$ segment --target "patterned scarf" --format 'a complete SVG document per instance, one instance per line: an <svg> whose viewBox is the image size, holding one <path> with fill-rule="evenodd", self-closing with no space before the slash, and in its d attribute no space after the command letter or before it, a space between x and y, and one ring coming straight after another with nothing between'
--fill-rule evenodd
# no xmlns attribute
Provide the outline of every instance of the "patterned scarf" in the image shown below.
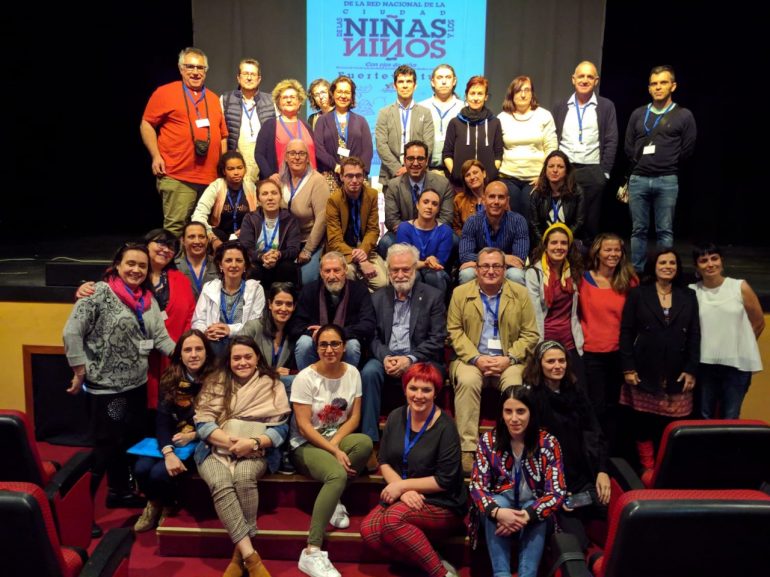
<svg viewBox="0 0 770 577"><path fill-rule="evenodd" d="M563 291L569 294L573 293L575 289L571 275L570 263L566 257L563 263L560 277L556 274L552 274L553 270L547 257L546 251L544 249L541 259L541 264L543 272L543 283L546 306L550 307L552 304L560 284ZM548 227L543 234L542 239L543 243L553 230L559 230L565 233L568 238L568 250L572 246L573 240L573 235L571 229L563 223L557 222Z"/></svg>

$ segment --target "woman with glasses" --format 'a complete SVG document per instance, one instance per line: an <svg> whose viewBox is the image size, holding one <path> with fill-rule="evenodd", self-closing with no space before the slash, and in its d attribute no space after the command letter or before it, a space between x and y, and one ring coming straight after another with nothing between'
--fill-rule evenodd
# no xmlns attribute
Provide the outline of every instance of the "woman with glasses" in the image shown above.
<svg viewBox="0 0 770 577"><path fill-rule="evenodd" d="M510 197L510 210L520 214L530 221L530 194L541 172L545 157L558 147L554 120L550 112L539 106L531 79L526 76L517 76L510 84L503 103L503 110L498 116L501 122L504 147L502 162L499 173L508 188Z"/></svg>
<svg viewBox="0 0 770 577"><path fill-rule="evenodd" d="M288 210L280 207L281 201L281 187L271 180L262 180L257 185L257 194L260 207L244 219L243 232L240 241L247 251L252 265L248 277L261 281L263 286L269 287L275 282L289 282L296 283L298 279L297 268L294 262L300 250L300 234L297 222Z"/></svg>
<svg viewBox="0 0 770 577"><path fill-rule="evenodd" d="M300 231L300 250L295 262L300 266L301 281L303 285L319 279L320 259L326 236L326 207L330 192L326 179L310 165L307 145L301 140L294 139L287 146L285 159L280 172L282 199L298 223Z"/></svg>
<svg viewBox="0 0 770 577"><path fill-rule="evenodd" d="M366 119L352 111L356 104L356 86L353 80L346 76L340 76L332 82L330 89L333 110L319 119L315 129L315 139L319 171L331 173L336 176L339 185L340 166L339 161L341 157L354 156L359 158L365 163L365 172L369 174L373 153L373 146L370 128Z"/></svg>
<svg viewBox="0 0 770 577"><path fill-rule="evenodd" d="M372 440L366 435L355 432L360 425L362 388L360 374L355 367L342 361L345 350L344 328L329 323L318 329L313 338L320 359L301 371L292 384L291 400L294 413L291 423L290 444L296 468L303 474L323 483L314 505L307 545L299 559L299 570L312 577L323 577L339 575L329 559L327 552L321 550L326 526L330 523L337 528L347 528L350 522L347 511L340 499L349 481L363 470L372 451Z"/></svg>
<svg viewBox="0 0 770 577"><path fill-rule="evenodd" d="M333 105L330 101L330 86L328 81L322 78L319 78L312 81L308 89L310 108L315 111L309 116L307 122L315 131L318 120L326 113L333 109Z"/></svg>
<svg viewBox="0 0 770 577"><path fill-rule="evenodd" d="M246 177L246 165L243 157L239 151L228 151L221 156L217 169L219 177L207 187L201 196L190 220L205 223L207 230L207 234L214 250L226 240L235 240L240 236L243 218L258 207L254 183Z"/></svg>
<svg viewBox="0 0 770 577"><path fill-rule="evenodd" d="M95 494L105 473L108 478L107 505L111 507L143 507L145 503L134 494L130 482L127 449L143 437L146 417L148 361L149 354L156 349L168 356L173 352L175 344L167 332L160 309L150 289L150 253L144 244L127 243L117 251L101 282L96 283L93 294L78 299L64 328L63 337L67 360L73 371L73 377L67 392L74 395L87 391L94 452L92 467L91 494Z"/></svg>
<svg viewBox="0 0 770 577"><path fill-rule="evenodd" d="M230 335L239 331L245 322L260 317L264 308L265 298L263 289L259 281L245 278L250 263L248 254L239 241L227 241L216 252L214 261L219 271L220 278L209 282L204 285L196 306L191 327L202 331L211 343L215 354L220 355L224 353Z"/></svg>
<svg viewBox="0 0 770 577"><path fill-rule="evenodd" d="M278 117L266 120L262 125L259 132L255 149L255 159L259 168L260 179L270 179L280 186L279 170L284 162L287 146L289 142L296 139L301 140L306 144L310 164L316 169L316 155L312 129L304 120L299 117L299 111L307 97L306 93L299 81L292 79L286 79L279 82L273 90L272 94L274 102L279 112Z"/></svg>

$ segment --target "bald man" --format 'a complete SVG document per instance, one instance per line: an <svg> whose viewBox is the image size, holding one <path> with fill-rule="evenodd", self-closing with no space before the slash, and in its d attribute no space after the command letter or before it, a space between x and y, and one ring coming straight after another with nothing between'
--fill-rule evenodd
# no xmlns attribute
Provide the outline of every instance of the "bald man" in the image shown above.
<svg viewBox="0 0 770 577"><path fill-rule="evenodd" d="M589 241L598 234L602 195L606 187L615 159L618 142L618 130L614 103L608 99L597 95L595 91L599 83L599 75L596 67L591 61L584 61L578 64L572 77L574 92L570 97L554 105L552 109L559 141L559 147L568 157L573 165L575 179L582 189L584 198L585 221L584 236Z"/></svg>

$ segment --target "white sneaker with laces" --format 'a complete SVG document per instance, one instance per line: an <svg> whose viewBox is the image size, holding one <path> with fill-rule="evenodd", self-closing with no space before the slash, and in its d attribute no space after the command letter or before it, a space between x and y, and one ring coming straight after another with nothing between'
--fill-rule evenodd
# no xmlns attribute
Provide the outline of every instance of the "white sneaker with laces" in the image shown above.
<svg viewBox="0 0 770 577"><path fill-rule="evenodd" d="M347 510L345 506L340 502L338 502L335 508L335 510L330 520L330 524L335 527L341 529L345 529L349 527L350 523L349 515Z"/></svg>
<svg viewBox="0 0 770 577"><path fill-rule="evenodd" d="M306 549L302 550L298 565L299 570L311 577L341 577L341 575L334 567L328 559L328 554L326 551L314 550L308 553Z"/></svg>

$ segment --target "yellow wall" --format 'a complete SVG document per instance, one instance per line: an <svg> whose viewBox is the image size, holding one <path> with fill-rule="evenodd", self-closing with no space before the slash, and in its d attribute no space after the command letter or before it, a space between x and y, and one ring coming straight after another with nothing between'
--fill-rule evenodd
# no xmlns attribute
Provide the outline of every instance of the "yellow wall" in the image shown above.
<svg viewBox="0 0 770 577"><path fill-rule="evenodd" d="M24 303L0 302L0 367L2 367L2 378L0 382L0 408L25 410L22 345L62 345L61 331L72 308L72 304ZM742 418L760 419L770 423L770 315L764 315L768 326L760 339L760 349L765 370L753 377L752 386L743 405ZM62 386L67 386L66 381Z"/></svg>
<svg viewBox="0 0 770 577"><path fill-rule="evenodd" d="M23 362L22 345L62 345L62 330L72 308L73 304L0 302L0 365L2 373L0 379L0 408L25 410ZM61 386L66 388L69 384L65 382Z"/></svg>

